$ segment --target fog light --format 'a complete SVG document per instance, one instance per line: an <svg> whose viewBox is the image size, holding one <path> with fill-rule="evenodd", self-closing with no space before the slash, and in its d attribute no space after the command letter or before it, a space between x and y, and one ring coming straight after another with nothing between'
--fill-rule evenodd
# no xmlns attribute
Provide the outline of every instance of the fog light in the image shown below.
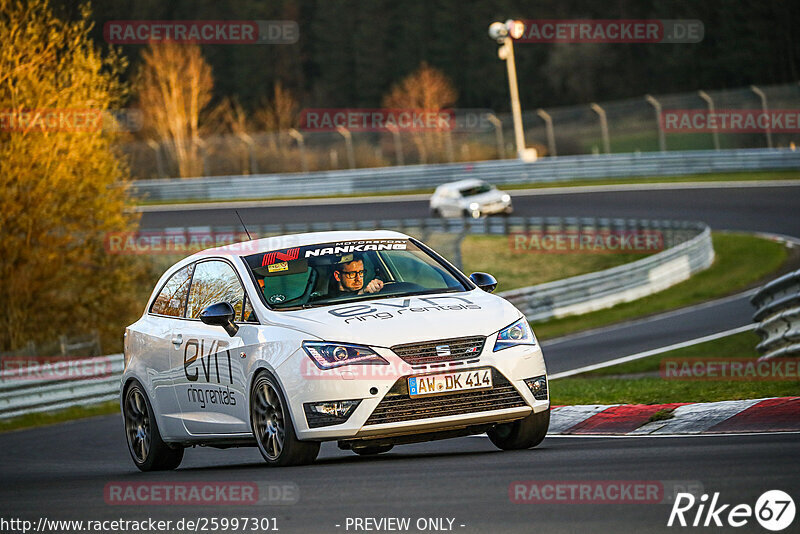
<svg viewBox="0 0 800 534"><path fill-rule="evenodd" d="M345 400L343 401L331 401L311 403L304 403L304 409L309 428L315 428L345 423L362 400Z"/></svg>
<svg viewBox="0 0 800 534"><path fill-rule="evenodd" d="M525 380L526 385L527 385L534 396L535 400L546 400L548 397L547 385L547 381L546 376L542 375L537 377L530 378Z"/></svg>

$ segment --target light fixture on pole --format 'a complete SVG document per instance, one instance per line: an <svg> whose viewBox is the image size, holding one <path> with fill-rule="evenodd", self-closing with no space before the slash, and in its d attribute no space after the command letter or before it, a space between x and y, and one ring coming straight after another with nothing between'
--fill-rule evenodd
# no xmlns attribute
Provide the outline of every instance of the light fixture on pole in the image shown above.
<svg viewBox="0 0 800 534"><path fill-rule="evenodd" d="M524 161L535 161L537 157L536 149L526 149L524 135L519 97L513 45L513 39L518 39L523 36L525 27L523 22L509 19L505 23L499 22L492 23L489 28L489 36L499 44L498 57L506 62L508 77L516 145L518 157Z"/></svg>

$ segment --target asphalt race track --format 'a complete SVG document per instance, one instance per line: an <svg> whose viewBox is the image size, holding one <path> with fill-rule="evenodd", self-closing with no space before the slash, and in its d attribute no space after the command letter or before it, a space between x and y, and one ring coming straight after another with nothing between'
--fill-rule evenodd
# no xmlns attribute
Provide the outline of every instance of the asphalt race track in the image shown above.
<svg viewBox="0 0 800 534"><path fill-rule="evenodd" d="M727 229L781 233L800 237L800 184L760 187L722 187L715 185L699 188L694 187L658 189L654 183L653 189L625 191L617 188L602 192L521 195L512 191L516 216L565 216L643 218L697 220L704 221L716 230ZM336 205L330 202L305 206L295 202L275 202L263 207L239 208L245 224L259 224L415 218L423 218L429 215L427 200L395 201L387 202L384 196L379 202L357 201L338 199ZM141 228L155 228L189 226L238 226L238 220L231 209L162 210L154 207L142 215Z"/></svg>
<svg viewBox="0 0 800 534"><path fill-rule="evenodd" d="M754 310L749 301L752 290L741 294L649 317L551 340L541 342L549 374L554 374L595 364L617 358L703 337L746 325L751 323Z"/></svg>
<svg viewBox="0 0 800 534"><path fill-rule="evenodd" d="M98 418L0 435L3 460L0 469L0 516L32 519L140 519L176 520L180 518L253 516L275 518L280 532L315 533L355 532L344 528L348 517L409 517L414 522L421 518L453 518L453 532L481 533L665 532L671 504L511 503L508 489L514 481L667 481L667 488L674 488L674 482L712 494L719 491L722 503L754 505L759 494L777 488L796 496L800 489L800 465L797 461L798 434L645 438L547 438L537 449L501 453L485 437L471 437L399 447L379 457L363 458L325 443L318 461L310 466L280 469L265 468L256 449L189 449L179 471L144 474L137 471L128 456L119 415ZM206 482L210 481L256 482L262 489L268 484L295 486L300 500L291 505L135 506L105 504L105 484L124 482ZM738 532L764 532L753 520Z"/></svg>
<svg viewBox="0 0 800 534"><path fill-rule="evenodd" d="M704 493L720 492L720 503L755 505L758 495L775 488L796 496L800 491L799 434L622 438L550 437L532 451L499 452L485 437L472 437L398 447L379 457L360 457L324 443L319 459L313 466L279 469L265 468L257 449L189 449L178 472L142 474L135 469L127 451L120 416L107 416L0 435L0 517L95 520L257 517L275 518L279 532L318 533L369 532L346 527L348 518L408 517L413 528L419 518L452 518L452 531L468 533L500 532L527 533L661 532L698 529L666 528L671 504L512 503L509 491L515 481L649 481L703 488ZM800 236L800 186L785 187L680 189L521 196L514 199L518 216L601 216L703 220L716 229L753 230ZM549 371L555 373L749 324L752 310L744 294L678 311L543 343ZM121 482L210 482L234 481L289 485L299 492L296 504L277 505L125 506L107 504L103 497L106 484ZM240 209L243 219L250 224L285 222L420 217L427 216L427 202L417 200L309 206L290 205ZM143 214L142 227L232 225L232 211L225 209L150 212ZM753 517L739 532L764 532ZM734 530L727 526L704 531L727 532ZM693 520L696 506L686 518ZM449 530L428 528L424 532Z"/></svg>

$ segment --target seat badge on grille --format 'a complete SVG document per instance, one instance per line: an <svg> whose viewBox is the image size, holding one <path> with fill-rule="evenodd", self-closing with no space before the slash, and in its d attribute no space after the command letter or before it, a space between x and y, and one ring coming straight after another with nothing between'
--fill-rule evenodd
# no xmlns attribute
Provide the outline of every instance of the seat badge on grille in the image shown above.
<svg viewBox="0 0 800 534"><path fill-rule="evenodd" d="M436 346L436 351L437 355L442 357L451 356L451 351L449 345L440 345Z"/></svg>

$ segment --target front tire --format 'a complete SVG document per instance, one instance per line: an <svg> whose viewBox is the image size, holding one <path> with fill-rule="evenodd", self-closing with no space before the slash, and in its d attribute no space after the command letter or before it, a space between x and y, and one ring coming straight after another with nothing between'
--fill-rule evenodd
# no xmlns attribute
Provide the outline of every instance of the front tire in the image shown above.
<svg viewBox="0 0 800 534"><path fill-rule="evenodd" d="M304 441L298 440L294 429L286 400L276 379L269 372L262 372L255 379L251 393L250 404L251 427L257 442L258 447L267 464L271 466L278 467L309 464L315 460L319 452L320 442Z"/></svg>
<svg viewBox="0 0 800 534"><path fill-rule="evenodd" d="M545 437L549 427L550 417L550 407L546 410L538 413L533 413L525 418L514 422L497 425L489 430L487 434L494 445L503 450L513 450L528 449L534 447L542 442Z"/></svg>
<svg viewBox="0 0 800 534"><path fill-rule="evenodd" d="M133 381L125 390L123 405L123 414L127 441L130 454L137 468L143 471L172 470L177 468L181 463L184 452L183 447L172 448L161 437L153 410L142 385L137 381Z"/></svg>

